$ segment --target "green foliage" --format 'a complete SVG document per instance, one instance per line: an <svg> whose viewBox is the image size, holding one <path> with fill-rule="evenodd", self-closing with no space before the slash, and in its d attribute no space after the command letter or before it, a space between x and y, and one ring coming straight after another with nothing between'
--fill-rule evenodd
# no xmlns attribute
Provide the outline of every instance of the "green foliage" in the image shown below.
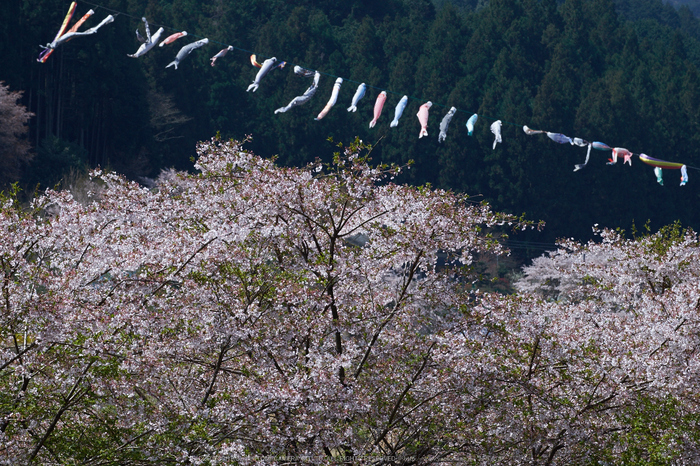
<svg viewBox="0 0 700 466"><path fill-rule="evenodd" d="M688 231L684 229L679 221L677 221L672 224L664 226L654 235L649 235L649 241L647 243L650 253L654 254L656 257L661 258L667 253L670 248L679 243L686 237Z"/></svg>
<svg viewBox="0 0 700 466"><path fill-rule="evenodd" d="M617 457L621 464L639 466L663 466L677 464L683 445L696 443L700 440L697 429L699 418L695 415L686 414L681 401L671 398L659 399L649 396L643 397L620 418L620 424L626 427L613 435L613 441L622 451L621 455ZM603 454L598 459L603 461L612 459L612 455Z"/></svg>
<svg viewBox="0 0 700 466"><path fill-rule="evenodd" d="M38 185L41 189L50 188L60 182L63 176L73 170L80 172L87 170L88 156L87 151L76 144L59 138L55 136L50 136L43 140L38 148L34 167L23 181L28 188L33 188Z"/></svg>

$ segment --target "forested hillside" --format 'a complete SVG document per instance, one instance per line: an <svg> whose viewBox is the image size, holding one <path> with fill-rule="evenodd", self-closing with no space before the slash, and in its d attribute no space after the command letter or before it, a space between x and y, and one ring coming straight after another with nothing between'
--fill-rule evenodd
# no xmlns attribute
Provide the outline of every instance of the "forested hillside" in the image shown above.
<svg viewBox="0 0 700 466"><path fill-rule="evenodd" d="M45 64L36 62L40 47L53 39L71 3L66 0L11 0L0 11L0 43L4 52L0 77L12 91L25 91L21 102L36 116L30 122L29 139L37 153L21 180L24 188L55 183L70 167L109 166L131 177L154 176L163 167L189 168L196 142L220 133L225 138L253 137L248 148L289 166L331 157L335 145L326 140L349 142L356 137L376 145L372 155L375 162L416 162L401 181L437 186L484 197L498 209L547 221L546 230L532 237L544 242L562 236L588 239L593 224L627 228L650 221L652 228L677 220L700 229L698 172L691 167L689 184L680 188L678 171L665 171L665 186L658 186L651 168L634 159L632 165L605 165L609 153L593 151L587 168L573 173L573 166L585 159L585 149L522 133L522 125L597 141L663 159L700 167L700 73L700 26L687 6L677 10L656 0L565 0L502 0L431 3L427 0L348 1L216 0L102 0L99 5L79 1L76 18L92 7L96 11L87 28L112 12L117 18L93 36L77 38L58 48ZM128 57L140 46L133 31L143 30L142 15L150 21L152 32L163 25L166 35L185 29L189 36L137 59ZM291 73L292 64L323 72L316 96L308 104L277 116L273 112L307 89L309 82ZM266 75L256 93L245 91L257 73L245 51L255 52L262 59L274 56L291 64ZM207 36L211 43L191 54L177 69L166 68L182 45ZM338 103L323 121L313 120L329 98L335 75L345 78ZM420 104L433 101L427 138L419 139L416 113ZM389 92L383 115L374 129L368 129L374 101L381 88ZM444 143L437 143L439 121L452 105L458 108ZM359 82L371 85L356 114L345 111ZM394 107L404 93L412 97L397 128L389 128ZM503 144L492 150L491 122L503 120ZM480 114L473 137L469 137L464 123L472 113ZM237 47L210 67L210 58L228 44Z"/></svg>
<svg viewBox="0 0 700 466"><path fill-rule="evenodd" d="M700 2L697 0L668 0L667 3L677 7L685 6L691 10L696 17L700 14Z"/></svg>

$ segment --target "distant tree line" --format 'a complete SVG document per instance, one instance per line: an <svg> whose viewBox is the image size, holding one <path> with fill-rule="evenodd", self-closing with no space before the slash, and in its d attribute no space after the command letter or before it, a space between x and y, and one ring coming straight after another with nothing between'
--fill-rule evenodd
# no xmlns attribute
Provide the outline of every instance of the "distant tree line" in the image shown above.
<svg viewBox="0 0 700 466"><path fill-rule="evenodd" d="M222 138L253 136L248 148L290 166L328 157L333 141L351 141L356 136L374 145L374 162L416 163L400 180L414 184L428 183L488 199L495 208L547 221L547 228L536 239L548 241L565 235L587 240L595 223L626 228L650 220L652 228L678 220L700 228L696 171L690 170L690 185L680 188L674 171L666 173L666 187L657 186L651 168L635 161L632 166L605 166L606 153L597 152L586 169L573 173L573 164L582 162L586 151L522 133L522 124L605 143L692 166L699 164L700 112L700 26L688 5L678 10L657 0L539 0L507 0L444 2L417 0L293 1L174 0L170 2L103 0L101 8L79 2L77 16L93 6L96 20L113 10L124 13L94 36L77 39L60 47L44 65L36 62L40 47L54 37L70 2L63 0L14 0L0 10L0 45L14 52L4 57L0 78L14 91L24 91L21 103L32 113L27 140L33 148L34 158L18 179L27 190L56 183L67 170L106 165L132 178L155 176L163 167L188 168L197 142L220 132ZM272 112L305 90L309 84L286 69L267 75L256 93L244 92L256 74L245 52L234 50L211 67L209 60L225 44L346 78L337 107L322 121L313 120L328 98L334 79L323 75L317 95L306 105L277 116ZM186 29L190 36L137 59L126 57L139 47L134 31L143 28L142 17L148 18L153 29L163 24L167 34ZM358 81L391 91L382 118L374 129L367 128L378 89L370 88L357 113L345 112ZM183 44L206 35L211 45L194 52L176 69L164 69ZM417 107L427 100L433 101L428 138L418 139ZM460 109L443 144L437 142L439 120L452 105ZM388 127L393 106L404 93L412 97L398 128ZM492 151L489 124L497 118L504 121L504 143ZM481 115L473 137L468 137L464 124L472 112Z"/></svg>

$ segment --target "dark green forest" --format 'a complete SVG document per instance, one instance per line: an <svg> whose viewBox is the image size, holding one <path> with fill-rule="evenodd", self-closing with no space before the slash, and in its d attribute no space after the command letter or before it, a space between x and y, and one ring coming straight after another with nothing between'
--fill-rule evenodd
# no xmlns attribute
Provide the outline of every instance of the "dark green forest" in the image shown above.
<svg viewBox="0 0 700 466"><path fill-rule="evenodd" d="M264 0L100 0L93 3L79 2L74 21L92 7L96 13L84 27L92 27L111 12L117 19L91 36L77 38L59 47L46 63L37 63L40 45L52 41L71 3L67 0L6 0L0 10L1 79L14 91L24 91L21 102L33 113L28 134L34 156L24 167L20 185L27 192L57 183L65 174L97 166L112 168L135 180L156 176L162 168L191 169L196 142L219 134L225 138L252 138L247 147L265 157L277 156L280 164L295 165L332 157L337 142L349 143L356 137L374 145L373 162L400 163L415 162L400 181L456 190L490 202L497 209L547 222L545 229L522 238L545 243L559 237L590 238L592 224L627 229L648 223L652 229L677 221L700 230L700 172L689 169L690 183L680 188L678 171L664 170L665 186L657 185L652 168L634 158L632 165L605 165L610 153L593 151L587 168L573 173L574 164L584 162L585 148L556 144L544 136L526 136L521 125L596 141L695 167L700 166L700 25L687 5L677 9L658 0L468 0L456 1L400 0L298 1ZM152 32L163 25L166 35L185 29L190 35L138 58L126 57L140 46L133 31L143 30L142 15L148 18ZM273 112L307 89L309 82L291 71L294 64L323 72L318 92L309 103L277 116ZM253 51L262 59L274 56L291 64L267 74L256 93L245 91L257 72L245 51ZM166 67L181 46L206 36L211 43L195 51L175 69ZM337 104L323 120L313 121L330 96L334 75L346 78ZM417 107L428 100L433 101L427 138L418 139ZM378 126L369 130L374 101L381 88L390 93ZM438 124L451 105L459 108L444 143L438 143ZM371 85L356 114L346 111L359 81ZM390 128L394 107L404 93L412 97L397 128ZM492 151L491 122L503 120L503 143ZM211 66L208 59L229 43L237 48ZM464 123L473 112L480 115L473 137L469 137Z"/></svg>

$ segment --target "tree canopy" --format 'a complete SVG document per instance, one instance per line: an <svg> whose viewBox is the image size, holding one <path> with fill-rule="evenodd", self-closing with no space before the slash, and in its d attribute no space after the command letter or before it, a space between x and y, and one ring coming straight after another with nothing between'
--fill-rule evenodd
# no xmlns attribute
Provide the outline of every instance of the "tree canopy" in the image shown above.
<svg viewBox="0 0 700 466"><path fill-rule="evenodd" d="M401 166L373 166L361 146L342 148L327 165L318 161L301 168L282 168L245 150L237 143L212 141L199 145L198 174L166 172L150 190L113 173L94 171L87 190L45 192L28 211L8 196L0 204L0 459L9 464L244 464L455 464L564 464L696 462L700 454L698 380L699 241L696 233L674 226L630 241L609 230L600 231L602 242L562 242L558 252L526 269L521 295L490 294L474 289L473 257L476 253L504 251L490 234L497 227L527 228L529 224L452 192L394 184ZM557 279L557 293L539 297L540 289L551 288ZM556 271L553 277L538 272L537 268Z"/></svg>

